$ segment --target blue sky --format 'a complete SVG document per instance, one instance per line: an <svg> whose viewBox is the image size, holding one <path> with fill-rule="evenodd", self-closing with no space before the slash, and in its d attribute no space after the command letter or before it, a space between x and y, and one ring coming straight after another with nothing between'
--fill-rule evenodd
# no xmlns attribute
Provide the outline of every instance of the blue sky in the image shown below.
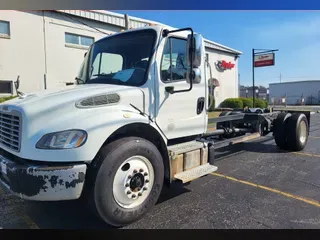
<svg viewBox="0 0 320 240"><path fill-rule="evenodd" d="M268 83L279 82L281 73L282 82L288 81L309 80L320 79L320 12L312 11L203 11L115 11L119 13L126 13L132 16L143 18L160 22L175 27L191 27L208 39L243 52L239 60L239 66L240 80L241 84L248 85L252 85L252 64L251 60L252 48L263 49L280 49L276 54L276 65L271 67L255 68L255 79L256 85L261 85L268 86Z"/></svg>

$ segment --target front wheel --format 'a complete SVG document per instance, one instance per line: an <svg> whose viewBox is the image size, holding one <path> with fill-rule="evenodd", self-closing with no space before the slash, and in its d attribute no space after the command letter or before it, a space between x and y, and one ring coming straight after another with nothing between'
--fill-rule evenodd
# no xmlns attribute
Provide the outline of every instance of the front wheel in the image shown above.
<svg viewBox="0 0 320 240"><path fill-rule="evenodd" d="M93 183L90 196L91 200L91 205L96 214L104 221L109 224L118 227L124 226L141 219L155 204L161 192L164 179L164 170L163 161L160 153L156 147L150 142L144 139L135 137L130 137L117 140L103 147L99 152L97 156L98 162L92 175Z"/></svg>

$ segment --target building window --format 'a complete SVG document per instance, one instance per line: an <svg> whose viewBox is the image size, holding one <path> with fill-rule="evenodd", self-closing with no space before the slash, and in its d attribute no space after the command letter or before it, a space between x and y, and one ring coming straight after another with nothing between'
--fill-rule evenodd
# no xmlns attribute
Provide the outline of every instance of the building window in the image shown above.
<svg viewBox="0 0 320 240"><path fill-rule="evenodd" d="M65 41L68 47L69 46L78 46L82 47L87 48L94 43L94 39L95 38L91 37L80 35L68 33L65 33Z"/></svg>
<svg viewBox="0 0 320 240"><path fill-rule="evenodd" d="M186 79L187 69L186 57L187 41L184 39L180 39L172 37L168 39L164 48L161 65L161 77L162 81L166 82L177 81L181 81ZM171 63L169 62L172 61Z"/></svg>
<svg viewBox="0 0 320 240"><path fill-rule="evenodd" d="M10 37L10 24L9 22L0 20L0 37L6 37L6 38Z"/></svg>
<svg viewBox="0 0 320 240"><path fill-rule="evenodd" d="M117 54L107 53L103 52L98 54L93 62L92 69L92 76L102 76L118 72L123 70L123 58L121 55Z"/></svg>

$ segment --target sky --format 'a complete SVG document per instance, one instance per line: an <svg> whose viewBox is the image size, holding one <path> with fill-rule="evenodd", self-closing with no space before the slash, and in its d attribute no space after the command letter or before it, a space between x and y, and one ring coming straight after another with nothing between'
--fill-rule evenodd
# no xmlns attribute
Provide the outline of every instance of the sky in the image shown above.
<svg viewBox="0 0 320 240"><path fill-rule="evenodd" d="M116 11L116 12L155 21L178 28L191 27L197 32L202 34L205 38L240 51L243 53L239 59L240 85L252 85L252 48L259 49L279 49L275 56L275 66L258 68L255 68L255 85L262 85L267 87L269 83L281 82L305 80L320 80L320 64L318 59L320 56L320 12L314 11Z"/></svg>

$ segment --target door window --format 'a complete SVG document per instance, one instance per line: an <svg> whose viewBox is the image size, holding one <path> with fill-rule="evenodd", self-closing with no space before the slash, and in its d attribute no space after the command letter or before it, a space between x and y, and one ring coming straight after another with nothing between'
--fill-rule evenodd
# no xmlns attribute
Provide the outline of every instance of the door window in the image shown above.
<svg viewBox="0 0 320 240"><path fill-rule="evenodd" d="M187 41L184 39L175 38L171 37L167 41L164 48L161 65L161 80L164 82L181 81L186 79L187 69L186 57L187 51Z"/></svg>

